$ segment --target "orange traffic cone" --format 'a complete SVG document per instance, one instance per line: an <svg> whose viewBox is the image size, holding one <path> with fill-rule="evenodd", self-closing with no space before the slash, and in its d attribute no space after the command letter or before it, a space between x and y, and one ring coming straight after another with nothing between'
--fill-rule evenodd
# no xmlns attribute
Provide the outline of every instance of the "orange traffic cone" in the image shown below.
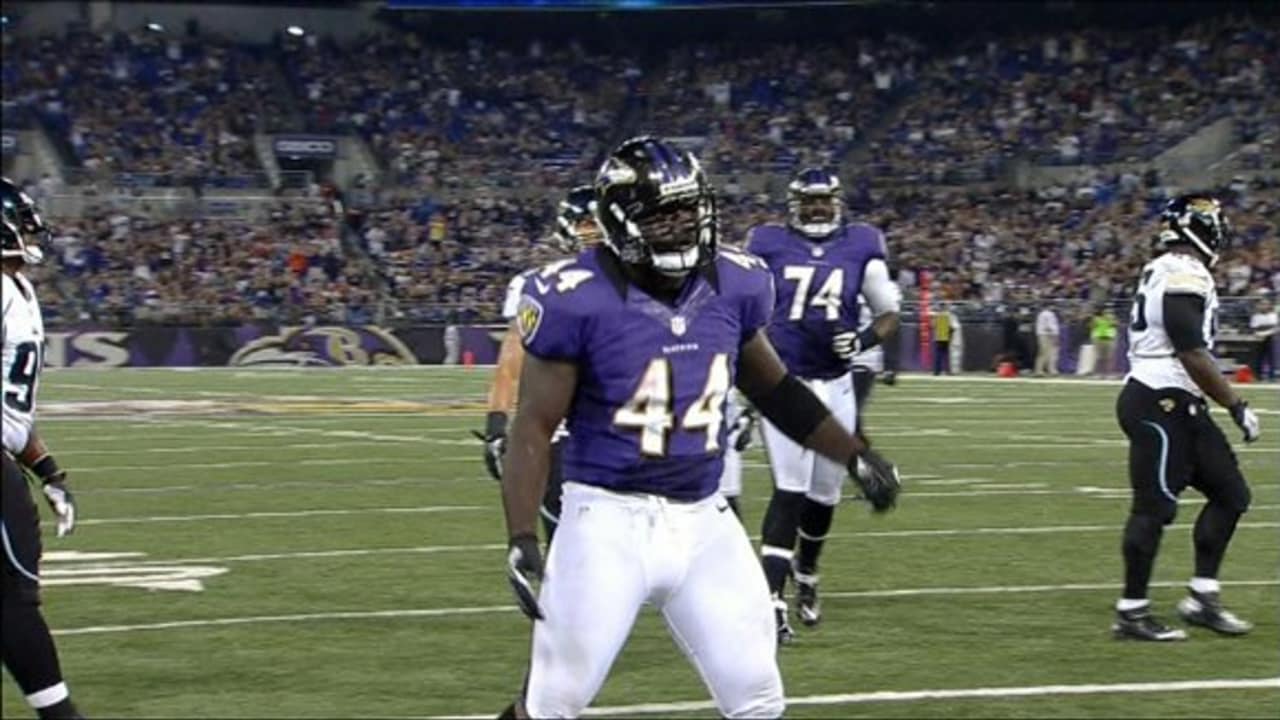
<svg viewBox="0 0 1280 720"><path fill-rule="evenodd" d="M1237 370L1235 374L1235 382L1237 383L1246 384L1254 382L1255 376L1250 366L1246 365L1241 365Z"/></svg>

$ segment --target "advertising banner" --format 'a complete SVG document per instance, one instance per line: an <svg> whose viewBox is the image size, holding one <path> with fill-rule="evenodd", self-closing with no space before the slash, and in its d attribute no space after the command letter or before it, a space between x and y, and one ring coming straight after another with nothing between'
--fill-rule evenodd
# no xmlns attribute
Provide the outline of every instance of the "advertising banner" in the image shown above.
<svg viewBox="0 0 1280 720"><path fill-rule="evenodd" d="M337 138L324 136L304 135L289 135L285 136L276 136L273 141L273 150L278 157L297 158L309 158L332 159L337 156L338 142Z"/></svg>

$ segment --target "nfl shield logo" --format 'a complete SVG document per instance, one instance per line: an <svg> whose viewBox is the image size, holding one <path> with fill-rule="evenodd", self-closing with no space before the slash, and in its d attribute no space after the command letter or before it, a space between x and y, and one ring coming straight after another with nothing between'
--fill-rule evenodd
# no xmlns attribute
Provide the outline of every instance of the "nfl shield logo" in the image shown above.
<svg viewBox="0 0 1280 720"><path fill-rule="evenodd" d="M674 335L678 337L683 336L687 329L687 324L685 318L682 316L674 316L671 320L671 330Z"/></svg>

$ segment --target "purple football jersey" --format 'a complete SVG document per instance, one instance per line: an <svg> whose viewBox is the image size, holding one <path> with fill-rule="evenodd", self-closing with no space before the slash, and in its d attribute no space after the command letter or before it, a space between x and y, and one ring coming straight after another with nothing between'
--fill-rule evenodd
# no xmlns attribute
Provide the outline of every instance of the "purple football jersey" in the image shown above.
<svg viewBox="0 0 1280 720"><path fill-rule="evenodd" d="M768 323L774 298L771 277L762 260L737 251L723 250L714 263L688 282L674 307L656 300L623 278L620 267L606 248L593 248L574 258L549 265L527 281L516 318L527 352L544 359L574 362L578 368L577 388L566 420L570 434L562 449L564 479L618 491L650 493L681 500L697 500L713 494L718 487L727 432L724 416L726 396L735 382L738 353L743 342Z"/></svg>
<svg viewBox="0 0 1280 720"><path fill-rule="evenodd" d="M848 224L828 240L816 242L782 225L770 224L754 227L749 234L747 250L765 261L773 274L776 291L776 304L767 332L780 357L794 375L811 379L831 379L849 372L848 363L840 359L832 349L833 336L839 332L858 329L859 301L865 266L871 259L886 257L883 233L872 225Z"/></svg>

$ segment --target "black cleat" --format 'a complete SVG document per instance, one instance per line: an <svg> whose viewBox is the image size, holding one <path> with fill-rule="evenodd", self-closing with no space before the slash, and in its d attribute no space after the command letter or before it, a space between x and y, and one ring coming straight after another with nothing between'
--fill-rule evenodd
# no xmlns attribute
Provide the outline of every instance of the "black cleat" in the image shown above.
<svg viewBox="0 0 1280 720"><path fill-rule="evenodd" d="M1111 628L1114 636L1118 639L1131 639L1158 642L1181 641L1187 639L1187 634L1183 629L1171 628L1158 621L1152 614L1149 607L1145 607L1134 610L1116 612L1116 619Z"/></svg>
<svg viewBox="0 0 1280 720"><path fill-rule="evenodd" d="M787 616L788 613L786 601L779 598L774 598L774 605L777 639L777 644L781 646L790 644L795 638L795 634L788 621Z"/></svg>
<svg viewBox="0 0 1280 720"><path fill-rule="evenodd" d="M817 590L818 576L795 572L793 576L796 584L796 616L805 627L814 627L821 621L822 613Z"/></svg>
<svg viewBox="0 0 1280 720"><path fill-rule="evenodd" d="M1238 636L1246 634L1253 628L1253 624L1238 617L1222 606L1218 593L1198 593L1192 590L1189 595L1180 601L1177 606L1178 614L1189 624L1204 627L1223 635Z"/></svg>

